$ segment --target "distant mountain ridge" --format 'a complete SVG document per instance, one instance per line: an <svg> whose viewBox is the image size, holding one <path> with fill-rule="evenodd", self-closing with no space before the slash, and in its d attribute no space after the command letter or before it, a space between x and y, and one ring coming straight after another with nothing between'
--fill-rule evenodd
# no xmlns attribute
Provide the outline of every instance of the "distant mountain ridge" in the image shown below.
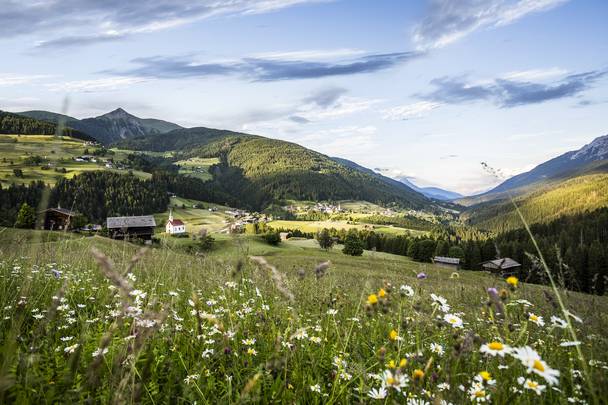
<svg viewBox="0 0 608 405"><path fill-rule="evenodd" d="M577 150L567 152L555 158L549 160L524 173L511 177L487 192L474 196L462 198L456 202L469 206L483 202L506 197L507 193L520 194L545 182L564 180L588 173L608 171L608 135L604 135L595 139L590 143Z"/></svg>
<svg viewBox="0 0 608 405"><path fill-rule="evenodd" d="M608 206L608 134L595 139L590 143L577 150L568 152L546 162L525 173L512 177L488 192L477 196L463 198L457 202L469 207L462 213L461 218L470 224L484 229L503 232L523 226L522 222L511 201L511 196L528 223L543 223L562 217L591 211Z"/></svg>
<svg viewBox="0 0 608 405"><path fill-rule="evenodd" d="M118 141L135 137L152 135L166 133L183 127L173 123L156 119L143 119L126 112L122 107L108 113L92 118L78 119L66 115L45 111L28 111L17 113L17 114L28 117L57 124L61 121L65 126L87 134L94 138L99 142L107 145Z"/></svg>
<svg viewBox="0 0 608 405"><path fill-rule="evenodd" d="M421 193L427 197L443 201L451 201L463 197L463 195L455 192L436 187L420 187L416 185L412 182L406 177L400 177L398 181Z"/></svg>

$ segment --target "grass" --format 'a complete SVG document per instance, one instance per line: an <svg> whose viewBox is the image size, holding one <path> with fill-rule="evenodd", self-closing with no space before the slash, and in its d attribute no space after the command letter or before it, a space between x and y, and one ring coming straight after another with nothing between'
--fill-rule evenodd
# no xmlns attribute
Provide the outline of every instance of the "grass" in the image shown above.
<svg viewBox="0 0 608 405"><path fill-rule="evenodd" d="M413 262L404 257L370 252L359 258L345 256L336 249L326 252L315 247L312 241L293 240L273 248L254 236L218 236L218 247L206 255L189 255L170 247L150 249L142 254L136 245L101 238L57 233L0 229L0 345L0 402L239 403L243 402L324 403L371 402L370 389L386 395L385 402L415 400L462 403L483 398L498 403L566 403L570 401L593 401L578 366L575 347L559 345L570 340L567 330L553 325L549 318L561 315L551 288L521 283L511 290L503 280L480 272L461 271L456 279L448 269ZM600 398L607 398L606 375L608 357L606 331L607 298L562 291L563 305L583 322L573 321L585 358L591 362L589 382ZM561 371L556 385L550 386L543 376L529 371L514 355L488 356L479 351L483 344L494 340L513 347L532 347L542 358L543 366ZM539 396L518 382L520 376L545 386ZM504 299L488 304L488 287L505 288ZM460 329L443 320L448 313L460 317L464 323ZM445 298L451 307L433 301L431 293ZM545 318L542 326L530 319L529 312ZM415 277L423 270L426 280Z"/></svg>
<svg viewBox="0 0 608 405"><path fill-rule="evenodd" d="M304 232L310 232L315 233L325 228L334 228L340 230L344 229L346 230L354 228L360 230L366 229L376 231L374 232L396 235L403 235L410 234L414 236L426 234L428 232L423 231L408 229L387 225L361 224L354 224L344 220L338 221L327 220L325 221L306 221L284 220L276 220L268 223L269 226L276 229L289 229L293 230L298 229Z"/></svg>
<svg viewBox="0 0 608 405"><path fill-rule="evenodd" d="M180 166L179 173L188 175L199 178L204 181L212 179L212 177L208 170L211 165L219 163L219 158L199 158L195 157L189 159L176 162L176 165Z"/></svg>
<svg viewBox="0 0 608 405"><path fill-rule="evenodd" d="M41 180L48 184L55 184L60 178L70 178L87 171L108 170L125 174L128 170L107 169L101 161L97 163L87 162L76 162L72 158L83 154L87 147L83 141L67 137L56 138L50 135L0 135L0 184L7 185L12 183L23 184L28 184L33 181ZM49 162L52 166L48 170L41 169L41 165L29 165L24 163L27 157L38 155L45 159L44 165ZM129 152L117 150L112 157L117 161L124 159ZM132 171L135 175L141 178L150 178L150 174L139 171ZM24 177L15 177L13 169L21 169ZM66 173L55 172L54 168L66 168Z"/></svg>

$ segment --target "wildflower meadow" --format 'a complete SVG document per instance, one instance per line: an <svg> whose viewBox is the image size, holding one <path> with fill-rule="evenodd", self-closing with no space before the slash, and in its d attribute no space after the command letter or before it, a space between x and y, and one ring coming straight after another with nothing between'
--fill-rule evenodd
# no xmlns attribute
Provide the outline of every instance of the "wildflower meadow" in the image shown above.
<svg viewBox="0 0 608 405"><path fill-rule="evenodd" d="M197 256L156 248L146 250L127 243L93 238L28 241L5 234L0 257L0 402L9 403L244 403L396 403L419 404L506 403L605 403L607 397L608 349L606 334L608 301L602 297L559 291L565 312L551 288L525 284L514 277L505 279L475 272L454 273L448 270L390 258L353 258L337 253L306 250L250 252L245 245L235 254L219 256Z"/></svg>

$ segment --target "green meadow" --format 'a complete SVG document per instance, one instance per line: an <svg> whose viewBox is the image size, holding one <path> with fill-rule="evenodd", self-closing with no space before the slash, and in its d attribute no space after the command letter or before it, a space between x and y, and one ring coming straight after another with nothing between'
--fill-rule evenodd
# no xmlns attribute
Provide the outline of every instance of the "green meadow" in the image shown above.
<svg viewBox="0 0 608 405"><path fill-rule="evenodd" d="M451 270L411 261L405 257L367 252L361 257L345 256L338 248L322 251L311 241L295 240L273 247L250 235L219 235L216 247L208 253L192 255L168 246L143 249L131 243L67 233L4 229L0 229L0 303L2 310L0 334L0 400L4 402L233 403L256 402L306 403L366 403L378 398L387 403L576 403L600 403L607 395L608 344L605 337L608 303L606 297L559 291L568 313L561 312L552 289L522 282L510 287L502 278L480 272ZM488 288L496 287L498 296L488 295ZM576 337L564 325L571 324Z"/></svg>

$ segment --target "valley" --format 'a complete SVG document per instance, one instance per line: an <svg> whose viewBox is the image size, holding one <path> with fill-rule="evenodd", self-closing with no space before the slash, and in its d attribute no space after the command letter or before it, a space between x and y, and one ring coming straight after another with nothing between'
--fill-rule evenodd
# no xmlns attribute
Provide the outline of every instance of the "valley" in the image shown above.
<svg viewBox="0 0 608 405"><path fill-rule="evenodd" d="M532 174L512 187L508 183L485 195L449 200L446 190L424 190L340 158L329 157L295 144L252 135L206 128L146 129L142 120L122 110L103 115L104 126L96 122L98 140L32 133L0 135L0 286L4 316L2 328L13 333L39 321L37 329L56 328L36 350L44 357L58 356L59 365L85 355L76 373L100 376L68 394L76 402L94 393L102 401L113 396L110 382L115 372L96 369L98 358L117 368L134 352L151 388L173 374L182 396L207 403L207 398L271 402L266 386L280 382L282 401L316 401L317 385L328 372L349 374L340 392L329 394L347 403L364 399L347 381L355 381L369 393L384 367L408 378L414 392L423 392L431 379L416 377L430 372L450 384L468 384L481 362L486 371L514 385L521 371L513 371L481 354L483 342L494 342L497 336L515 347L540 337L557 350L543 351L543 361L566 371L574 354L593 360L584 377L594 388L581 388L582 380L562 378L559 387L575 397L586 390L602 397L607 359L603 336L608 278L606 230L608 226L608 178L604 155L548 178ZM152 223L150 230L138 235L136 225L122 226L129 236L115 241L108 217ZM11 115L9 128L52 128L36 122L33 115L55 122L59 117L38 112L23 119ZM49 222L47 208L68 218L64 228L41 230ZM486 264L507 257L518 265L514 271L492 270ZM240 378L233 383L255 388L235 390L221 380L224 371ZM169 372L141 359L156 352ZM57 374L57 391L48 391L48 397L57 398L68 371ZM509 401L509 389L492 391L494 401ZM113 341L105 339L101 319L111 323ZM44 362L34 362L31 373L45 375ZM531 234L526 231L513 203L531 225ZM457 391L436 393L447 400L459 398ZM58 316L43 324L41 315L57 310ZM558 391L548 391L545 398L549 403L559 399ZM511 332L502 317L524 328ZM170 390L152 395L161 399L177 395ZM42 339L34 335L9 350ZM314 363L321 366L306 374L297 372ZM566 311L557 307L553 295L558 293ZM443 373L444 367L456 367L458 373ZM88 127L72 122L73 128L83 132ZM123 316L117 308L121 305L131 308ZM541 252L547 268L538 267ZM8 351L3 359L16 361ZM209 364L201 369L200 356ZM145 345L136 336L146 336Z"/></svg>

